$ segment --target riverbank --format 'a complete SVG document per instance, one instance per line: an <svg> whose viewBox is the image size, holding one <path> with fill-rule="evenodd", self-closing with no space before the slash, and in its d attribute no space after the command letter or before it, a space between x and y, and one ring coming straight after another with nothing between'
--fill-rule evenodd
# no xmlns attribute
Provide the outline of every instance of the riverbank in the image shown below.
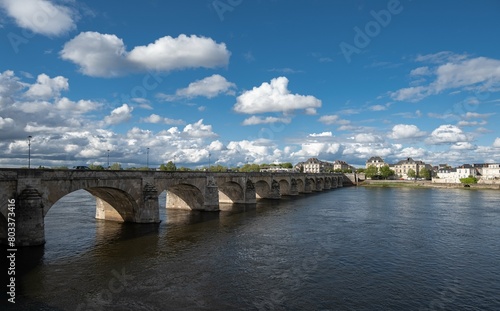
<svg viewBox="0 0 500 311"><path fill-rule="evenodd" d="M500 185L496 184L471 184L470 187L466 187L462 184L450 183L433 183L430 181L421 181L397 180L366 180L359 183L358 186L371 187L394 187L417 188L434 188L457 189L468 189L466 190L475 189L493 189L497 190L500 189Z"/></svg>

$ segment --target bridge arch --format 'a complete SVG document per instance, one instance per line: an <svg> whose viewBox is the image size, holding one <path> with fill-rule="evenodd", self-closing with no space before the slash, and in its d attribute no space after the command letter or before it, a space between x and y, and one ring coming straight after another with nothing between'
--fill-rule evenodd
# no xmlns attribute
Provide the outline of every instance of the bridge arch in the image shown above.
<svg viewBox="0 0 500 311"><path fill-rule="evenodd" d="M228 181L218 185L219 197L219 203L245 203L245 195L243 187L239 183L232 181Z"/></svg>
<svg viewBox="0 0 500 311"><path fill-rule="evenodd" d="M135 222L135 212L137 211L138 207L136 200L128 193L120 189L109 187L91 187L87 188L80 188L86 191L93 195L96 199L96 218L106 220L122 222ZM60 192L47 198L44 203L44 218L52 206L65 196L81 189L76 189L66 193Z"/></svg>
<svg viewBox="0 0 500 311"><path fill-rule="evenodd" d="M289 195L291 192L291 185L289 181L285 179L281 179L280 181L279 179L280 194L283 195Z"/></svg>
<svg viewBox="0 0 500 311"><path fill-rule="evenodd" d="M137 202L134 199L130 194L120 189L104 187L92 188L84 189L93 195L96 199L96 218L99 219L123 222L134 222L135 218L135 212L138 208Z"/></svg>
<svg viewBox="0 0 500 311"><path fill-rule="evenodd" d="M171 185L166 188L167 194L166 202L167 208L177 209L198 210L203 210L204 206L204 196L200 189L195 186L190 184L180 183L181 184Z"/></svg>
<svg viewBox="0 0 500 311"><path fill-rule="evenodd" d="M263 180L258 180L260 181L254 182L254 185L256 194L256 198L259 199L265 198L269 197L269 196L271 192L271 187L267 182Z"/></svg>
<svg viewBox="0 0 500 311"><path fill-rule="evenodd" d="M305 191L305 186L304 181L300 178L296 178L297 190L300 193L304 193Z"/></svg>

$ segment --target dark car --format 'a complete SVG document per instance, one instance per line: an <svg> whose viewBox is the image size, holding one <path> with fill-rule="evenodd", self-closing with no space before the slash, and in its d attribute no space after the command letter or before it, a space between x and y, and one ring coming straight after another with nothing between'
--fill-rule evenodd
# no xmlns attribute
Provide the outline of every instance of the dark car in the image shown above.
<svg viewBox="0 0 500 311"><path fill-rule="evenodd" d="M77 166L73 167L75 170L87 170L91 169L87 166Z"/></svg>

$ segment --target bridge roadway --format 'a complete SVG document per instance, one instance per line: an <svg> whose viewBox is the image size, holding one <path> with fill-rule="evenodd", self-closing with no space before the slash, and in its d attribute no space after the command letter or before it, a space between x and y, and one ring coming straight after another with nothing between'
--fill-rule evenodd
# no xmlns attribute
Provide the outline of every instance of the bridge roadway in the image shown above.
<svg viewBox="0 0 500 311"><path fill-rule="evenodd" d="M16 246L40 245L45 243L44 230L44 217L52 206L61 198L70 193L80 189L86 190L96 198L96 218L113 221L143 223L159 223L159 196L164 190L167 194L166 208L171 208L208 211L219 211L219 203L230 203L253 204L259 199L279 199L284 195L295 195L336 188L344 186L344 180L349 181L347 177L341 174L326 173L322 174L300 173L244 173L234 172L220 173L192 172L81 170L13 169L0 169L0 242L7 243L7 222L10 204L9 200L15 199Z"/></svg>

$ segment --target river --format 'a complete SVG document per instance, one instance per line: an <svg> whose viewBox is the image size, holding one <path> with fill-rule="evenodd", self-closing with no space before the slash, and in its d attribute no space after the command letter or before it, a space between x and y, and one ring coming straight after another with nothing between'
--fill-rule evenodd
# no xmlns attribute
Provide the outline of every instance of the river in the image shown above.
<svg viewBox="0 0 500 311"><path fill-rule="evenodd" d="M124 224L95 220L95 200L84 190L67 195L51 208L45 219L46 244L42 247L28 248L18 252L18 269L23 275L17 286L16 310L500 310L500 192L492 190L378 188L351 187L294 197L287 197L279 201L264 201L252 206L226 206L226 212L195 212L161 209L161 223L156 225ZM164 196L159 204L165 207Z"/></svg>

